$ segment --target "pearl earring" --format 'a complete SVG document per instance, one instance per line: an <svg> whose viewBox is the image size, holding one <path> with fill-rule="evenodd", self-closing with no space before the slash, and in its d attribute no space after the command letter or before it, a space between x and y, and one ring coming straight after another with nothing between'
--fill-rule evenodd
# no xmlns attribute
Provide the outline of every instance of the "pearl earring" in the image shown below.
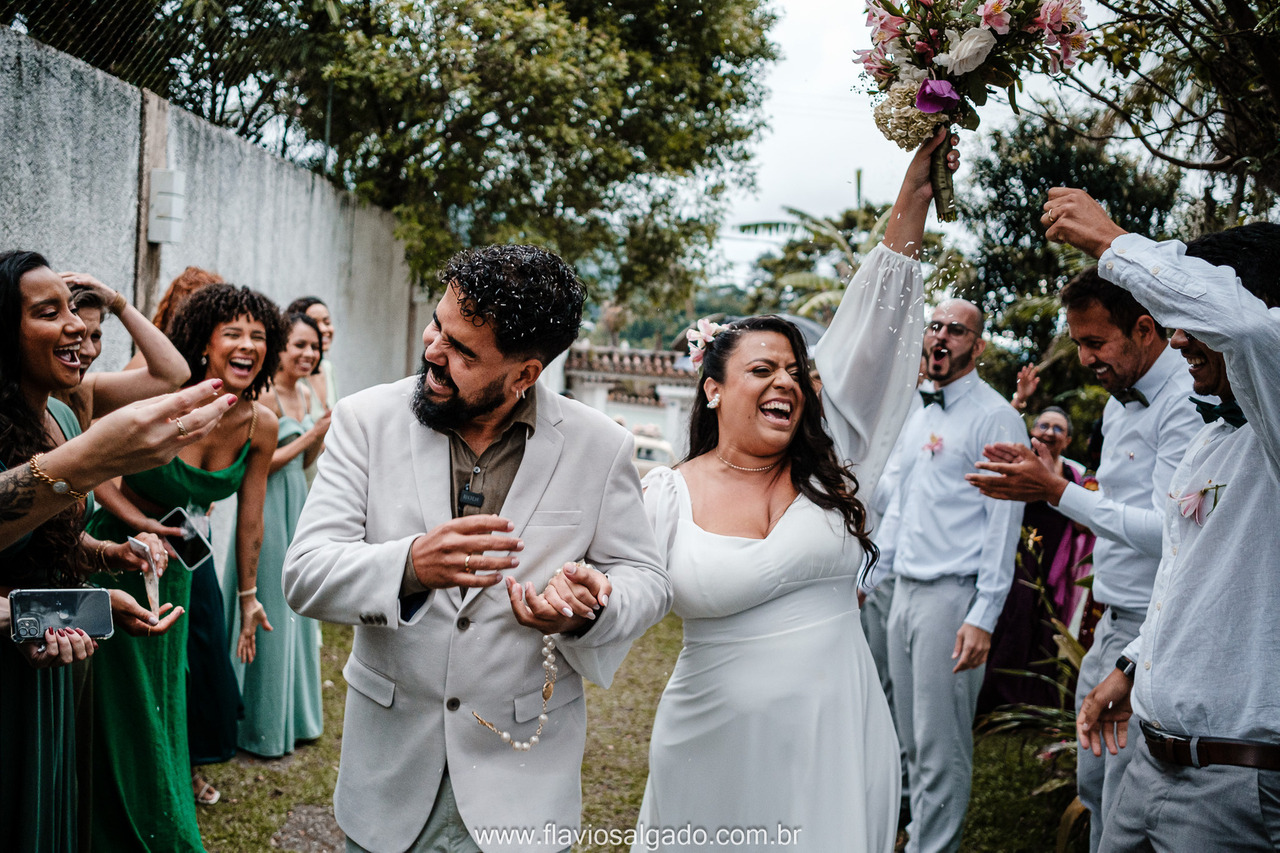
<svg viewBox="0 0 1280 853"><path fill-rule="evenodd" d="M721 397L720 392L718 392L707 402L706 407L709 409L717 409L720 403Z"/></svg>
<svg viewBox="0 0 1280 853"><path fill-rule="evenodd" d="M200 362L201 366L203 366L207 365L207 356L202 356Z"/></svg>

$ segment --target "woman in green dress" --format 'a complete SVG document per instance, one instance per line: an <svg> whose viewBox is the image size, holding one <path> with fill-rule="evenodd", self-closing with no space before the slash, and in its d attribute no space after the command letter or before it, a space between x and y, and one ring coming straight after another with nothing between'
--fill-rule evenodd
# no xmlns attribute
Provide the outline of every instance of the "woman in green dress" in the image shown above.
<svg viewBox="0 0 1280 853"><path fill-rule="evenodd" d="M192 767L213 757L224 761L233 754L240 696L228 658L222 596L211 560L194 572L171 570L162 579L162 596L189 607L189 623L157 644L113 643L100 658L94 701L96 749L92 841L95 852L119 850L178 851L202 850L194 809L195 802L214 804L219 794ZM139 530L165 530L157 521L177 506L197 520L204 517L212 502L238 496L236 548L241 625L236 648L242 660L253 660L258 627L272 629L256 596L256 569L267 475L276 443L277 417L255 400L276 368L282 333L276 306L262 294L229 285L211 285L190 296L175 322L170 337L191 368L193 382L208 378L222 379L224 393L237 395L237 402L205 438L188 446L169 464L123 478L124 509L96 514L89 525L95 533L114 534ZM142 590L131 578L101 578L140 597Z"/></svg>
<svg viewBox="0 0 1280 853"><path fill-rule="evenodd" d="M78 349L87 328L73 310L69 288L40 255L29 251L0 253L0 469L28 465L37 488L49 488L77 499L71 506L0 551L0 596L14 589L79 587L92 567L139 570L145 564L124 544L96 540L81 532L87 496L74 491L74 484L56 469L45 471L40 465L43 456L81 433L73 411L50 395L74 388L80 382ZM14 644L6 631L0 639L0 826L11 849L69 852L77 850L79 801L76 767L75 711L72 662L85 662L98 645L81 631L47 632L37 641ZM140 608L114 607L118 628L137 630ZM144 538L160 566L168 562L160 542L154 537ZM161 623L147 621L158 633L166 630L182 612L177 609Z"/></svg>
<svg viewBox="0 0 1280 853"><path fill-rule="evenodd" d="M239 726L238 747L262 757L278 757L292 751L296 741L316 739L322 732L321 685L317 622L292 612L283 598L281 575L284 560L308 491L304 470L319 454L330 422L327 412L315 421L310 411L310 390L305 380L321 357L320 331L314 320L305 314L294 314L286 319L286 342L272 386L261 397L263 405L275 411L279 419L278 444L272 460L264 508L263 542L258 562L258 595L275 630L259 639L255 660L237 667L246 713ZM224 598L234 601L236 573L229 569L223 577ZM233 633L238 629L238 611L229 605L226 620Z"/></svg>

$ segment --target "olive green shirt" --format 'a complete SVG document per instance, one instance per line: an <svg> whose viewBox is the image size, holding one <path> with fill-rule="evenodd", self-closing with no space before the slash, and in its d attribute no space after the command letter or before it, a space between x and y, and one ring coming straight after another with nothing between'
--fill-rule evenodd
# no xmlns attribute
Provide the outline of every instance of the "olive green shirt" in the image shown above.
<svg viewBox="0 0 1280 853"><path fill-rule="evenodd" d="M452 512L454 518L482 514L500 514L522 461L527 439L535 431L537 414L537 392L535 384L515 406L499 438L478 456L456 431L448 430L450 448ZM425 592L426 588L418 579L414 570L411 550L406 562L405 575L401 590L402 595Z"/></svg>

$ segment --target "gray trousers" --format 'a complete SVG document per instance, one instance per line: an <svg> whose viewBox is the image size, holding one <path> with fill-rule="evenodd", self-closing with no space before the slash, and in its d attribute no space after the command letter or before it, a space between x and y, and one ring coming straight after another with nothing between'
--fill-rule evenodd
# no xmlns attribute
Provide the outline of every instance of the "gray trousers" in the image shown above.
<svg viewBox="0 0 1280 853"><path fill-rule="evenodd" d="M1229 851L1243 853L1280 850L1280 772L1218 765L1198 769L1168 764L1152 757L1133 717L1130 726L1128 747L1120 752L1133 753L1125 773L1118 783L1101 840L1101 850L1111 853L1138 851Z"/></svg>
<svg viewBox="0 0 1280 853"><path fill-rule="evenodd" d="M893 686L889 668L889 644L888 621L896 581L896 577L890 573L867 598L860 612L861 624L876 668L880 683L891 709L894 707ZM903 799L909 795L905 744L899 732L900 759Z"/></svg>
<svg viewBox="0 0 1280 853"><path fill-rule="evenodd" d="M906 748L910 789L911 821L908 827L907 853L937 853L959 850L972 781L973 721L985 666L953 674L956 635L976 594L975 577L947 577L931 582L918 582L900 576L897 580L889 617L889 661L894 690L894 710L900 739Z"/></svg>
<svg viewBox="0 0 1280 853"><path fill-rule="evenodd" d="M1146 613L1109 607L1097 624L1092 645L1082 663L1077 684L1075 707L1078 712L1085 697L1110 674L1124 649L1137 635ZM1090 750L1077 748L1078 757L1077 774L1078 795L1083 805L1090 810L1090 853L1097 853L1103 833L1105 820L1113 803L1114 793L1135 750L1127 749L1114 756L1104 749L1101 757L1095 757Z"/></svg>

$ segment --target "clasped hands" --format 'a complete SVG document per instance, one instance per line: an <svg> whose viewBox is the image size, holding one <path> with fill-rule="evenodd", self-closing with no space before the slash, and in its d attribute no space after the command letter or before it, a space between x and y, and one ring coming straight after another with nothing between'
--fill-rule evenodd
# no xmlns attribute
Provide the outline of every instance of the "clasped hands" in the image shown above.
<svg viewBox="0 0 1280 853"><path fill-rule="evenodd" d="M546 634L579 632L590 625L599 610L607 606L612 587L607 575L583 563L565 563L540 593L532 583L521 584L500 571L517 567L524 542L510 534L515 528L510 521L497 515L484 514L455 518L416 538L411 546L410 555L415 576L428 590L453 587L482 588L505 582L512 610L518 622Z"/></svg>
<svg viewBox="0 0 1280 853"><path fill-rule="evenodd" d="M977 461L974 467L995 474L966 474L965 479L985 496L997 499L1027 502L1044 501L1057 505L1068 482L1058 471L1047 447L1037 439L1032 439L1032 448L1016 443L997 443L984 446L983 453L988 461Z"/></svg>

